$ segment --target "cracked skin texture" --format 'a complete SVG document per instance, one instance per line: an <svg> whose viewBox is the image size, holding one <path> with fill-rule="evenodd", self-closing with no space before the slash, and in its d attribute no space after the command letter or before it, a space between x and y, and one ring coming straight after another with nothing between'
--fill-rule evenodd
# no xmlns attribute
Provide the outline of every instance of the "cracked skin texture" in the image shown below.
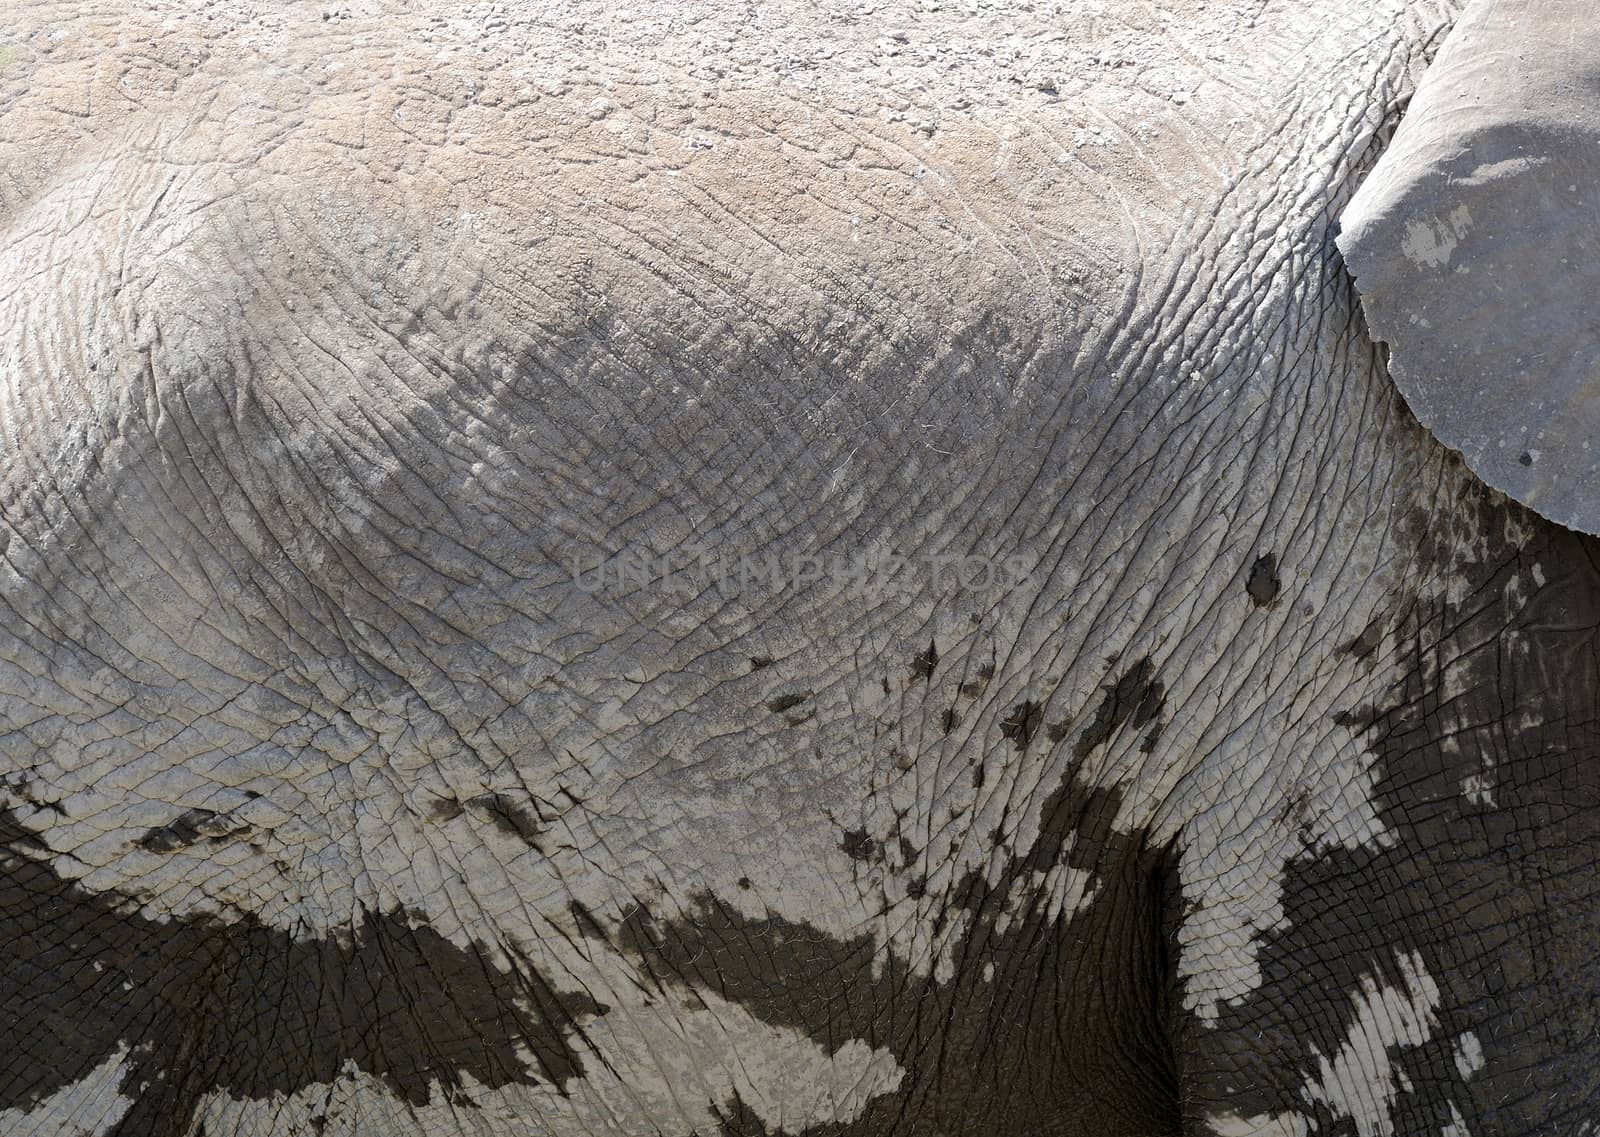
<svg viewBox="0 0 1600 1137"><path fill-rule="evenodd" d="M541 1080L557 1085L582 1074L580 1021L608 1011L589 997L552 991L537 974L500 972L483 957L482 948L464 950L400 916L365 913L348 944L296 938L247 920L233 925L145 921L120 911L106 898L86 897L17 853L31 844L27 833L7 817L0 824L5 851L5 887L0 899L13 958L0 999L12 1023L27 1023L26 1050L12 1057L0 1109L27 1104L83 1077L119 1039L144 1042L124 1084L142 1087L137 1101L118 1124L127 1133L185 1133L203 1094L221 1087L258 1100L308 1084L331 1082L347 1060L382 1078L393 1093L412 1102L459 1090L459 1070L490 1086L513 1080Z"/></svg>
<svg viewBox="0 0 1600 1137"><path fill-rule="evenodd" d="M1385 1117L1395 1134L1446 1130L1454 1110L1478 1132L1563 1133L1592 1109L1595 889L1598 796L1595 632L1600 623L1600 580L1595 539L1552 526L1477 483L1457 487L1450 530L1419 514L1406 525L1422 561L1458 556L1464 580L1447 595L1420 594L1394 610L1384 638L1411 663L1385 697L1336 715L1336 725L1360 739L1374 760L1376 796L1391 839L1379 846L1291 858L1285 874L1286 920L1262 938L1263 986L1226 1010L1216 1027L1237 1049L1218 1048L1185 1069L1194 1093L1227 1102L1241 1116L1267 1117L1306 1112L1305 1075L1344 1044L1355 1016L1354 1001L1322 994L1352 991L1362 971L1392 974L1394 958L1414 950L1441 989L1435 1022L1425 1044L1395 1051L1396 1068L1414 1091L1399 1094ZM1328 1132L1341 1124L1340 1113L1320 1105L1309 1112L1313 1124ZM1491 1056L1480 1068L1463 1059L1467 1036L1479 1040ZM1463 530L1478 542L1470 558L1460 557ZM1357 639L1344 649L1360 655L1367 643ZM1305 992L1319 993L1309 1016ZM1303 808L1285 803L1306 824Z"/></svg>
<svg viewBox="0 0 1600 1137"><path fill-rule="evenodd" d="M0 440L0 751L7 889L0 939L38 971L0 991L0 1111L22 1131L59 1131L90 1071L128 1046L99 1133L1153 1133L1223 1131L1241 1119L1355 1132L1540 1131L1581 1110L1592 1043L1583 1004L1591 936L1594 548L1489 494L1409 419L1365 333L1330 231L1454 14L1453 5L1302 3L1242 14L1200 4L833 15L794 8L621 15L552 5L429 13L294 6L255 16L218 4L167 27L159 14L34 6L0 50ZM805 586L578 588L572 566L709 547L714 553L1022 557L1029 579L1002 592L910 577L882 596ZM1323 1059L1349 1050L1363 976L1387 990L1399 959L1419 961L1439 995L1417 1043L1367 1057L1396 1076L1392 1100L1328 1080Z"/></svg>

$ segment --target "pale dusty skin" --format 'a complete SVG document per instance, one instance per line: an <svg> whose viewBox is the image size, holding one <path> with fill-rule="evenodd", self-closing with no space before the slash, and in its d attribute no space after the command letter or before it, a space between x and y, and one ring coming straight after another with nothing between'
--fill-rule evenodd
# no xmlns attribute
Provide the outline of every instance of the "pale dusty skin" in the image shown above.
<svg viewBox="0 0 1600 1137"><path fill-rule="evenodd" d="M1321 291L1320 240L1455 12L1449 3L889 5L868 9L492 4L413 12L360 3L119 11L31 4L0 41L0 542L0 799L38 839L28 856L151 919L253 919L296 936L348 937L364 910L405 911L459 945L506 953L612 1008L586 1024L587 1074L569 1087L465 1085L456 1104L413 1105L361 1070L272 1101L211 1095L190 1131L287 1135L325 1115L329 1132L704 1134L734 1092L776 1133L855 1119L908 1075L893 1053L856 1039L834 1052L711 992L668 1010L649 1000L637 958L582 936L572 901L611 925L640 905L670 916L709 892L755 920L771 914L849 939L942 981L973 919L953 891L1036 846L1044 807L1107 684L1145 656L1158 662L1165 702L1158 742L1125 730L1082 760L1078 782L1122 791L1112 829L1179 843L1185 1004L1205 1024L1260 983L1254 936L1282 921L1280 870L1290 855L1386 844L1362 740L1326 723L1394 687L1403 667L1389 647L1334 658L1402 593L1447 599L1455 581L1396 535L1413 509L1444 517L1446 560L1466 571L1491 552L1453 503L1471 483L1403 413L1341 293ZM571 570L623 552L968 554L1027 567L1016 588L898 583L881 596L758 583L731 596L647 586L585 592ZM1349 995L1358 1025L1302 1093L1370 1135L1391 1133L1387 1055L1435 1036L1438 987L1410 957ZM1063 863L1014 881L1004 917L1067 916L1095 897L1093 874ZM44 1133L68 1112L122 1116L101 1072L40 1104L19 1131ZM1029 698L1065 741L1018 748L1001 725ZM1217 1114L1214 1133L1308 1133L1303 1117ZM491 795L533 803L538 849L498 822ZM1241 574L1270 552L1284 587L1259 611ZM140 837L203 809L202 838L171 849ZM883 847L877 861L849 855L840 833L860 830ZM1539 585L1533 562L1502 602L1509 617ZM913 678L912 659L932 640L939 666Z"/></svg>

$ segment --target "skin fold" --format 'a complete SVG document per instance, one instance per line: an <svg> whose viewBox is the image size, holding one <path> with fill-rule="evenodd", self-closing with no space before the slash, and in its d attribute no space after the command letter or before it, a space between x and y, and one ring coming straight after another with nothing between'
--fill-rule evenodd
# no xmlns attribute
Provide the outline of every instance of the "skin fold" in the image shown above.
<svg viewBox="0 0 1600 1137"><path fill-rule="evenodd" d="M1520 1134L1580 1132L1593 1091L1600 830L1596 545L1491 488L1411 417L1341 254L1341 217L1461 13L1454 3L1295 1L1234 10L1208 4L908 5L856 12L792 4L623 10L581 5L30 6L0 45L0 934L0 1131L45 1135L777 1135Z"/></svg>

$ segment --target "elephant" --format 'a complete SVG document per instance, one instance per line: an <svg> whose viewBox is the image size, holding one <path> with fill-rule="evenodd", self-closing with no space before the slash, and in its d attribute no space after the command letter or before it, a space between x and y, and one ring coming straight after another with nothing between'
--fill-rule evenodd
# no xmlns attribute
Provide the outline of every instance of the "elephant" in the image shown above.
<svg viewBox="0 0 1600 1137"><path fill-rule="evenodd" d="M0 44L0 1064L0 1132L48 1137L396 1137L400 1134L925 1137L1570 1134L1600 1132L1600 554L1593 436L1600 16L1580 0L892 1L849 10L792 1L652 8L525 0L455 4L28 1Z"/></svg>

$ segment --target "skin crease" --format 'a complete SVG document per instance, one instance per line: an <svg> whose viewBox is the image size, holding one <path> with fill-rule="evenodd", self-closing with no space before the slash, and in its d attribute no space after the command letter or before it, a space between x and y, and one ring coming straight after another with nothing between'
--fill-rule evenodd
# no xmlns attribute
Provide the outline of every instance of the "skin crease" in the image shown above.
<svg viewBox="0 0 1600 1137"><path fill-rule="evenodd" d="M362 6L105 14L39 4L0 49L0 445L0 940L23 967L0 983L0 1109L7 1132L133 1134L1564 1133L1585 1113L1594 888L1595 548L1487 490L1411 420L1364 328L1333 228L1457 13L1452 5L1305 3L1235 13L1199 5L812 12L808 7L629 13L535 5L415 14ZM896 554L907 566L877 589L839 579L838 563ZM740 563L781 567L719 581L659 568ZM936 557L971 557L1004 573L936 573ZM599 566L646 555L654 573L608 578Z"/></svg>

